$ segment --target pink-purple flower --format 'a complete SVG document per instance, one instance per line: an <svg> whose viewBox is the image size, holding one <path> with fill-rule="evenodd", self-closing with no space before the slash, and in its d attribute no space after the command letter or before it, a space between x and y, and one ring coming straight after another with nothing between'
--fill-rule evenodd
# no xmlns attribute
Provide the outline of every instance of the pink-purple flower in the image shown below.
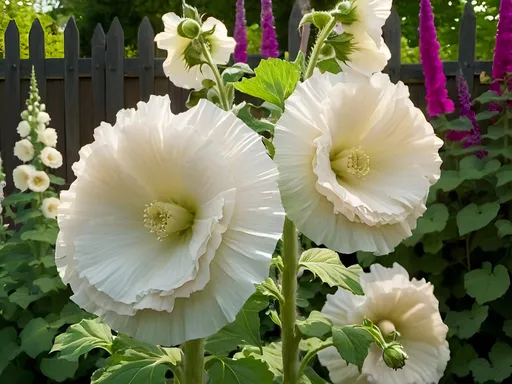
<svg viewBox="0 0 512 384"><path fill-rule="evenodd" d="M448 93L446 87L446 77L443 71L442 63L439 54L440 45L437 39L437 35L434 23L434 16L430 0L421 0L420 7L420 23L419 27L420 43L420 55L423 66L423 71L425 78L426 96L429 116L433 117L452 112L454 111L454 104L448 97Z"/></svg>
<svg viewBox="0 0 512 384"><path fill-rule="evenodd" d="M244 0L236 0L236 19L235 23L234 36L236 44L234 55L235 62L247 63L247 49L248 45L246 25L245 12Z"/></svg>
<svg viewBox="0 0 512 384"><path fill-rule="evenodd" d="M276 33L274 26L274 17L272 11L272 0L261 0L261 21L262 37L262 41L260 49L261 54L264 58L275 57L279 57L278 45Z"/></svg>

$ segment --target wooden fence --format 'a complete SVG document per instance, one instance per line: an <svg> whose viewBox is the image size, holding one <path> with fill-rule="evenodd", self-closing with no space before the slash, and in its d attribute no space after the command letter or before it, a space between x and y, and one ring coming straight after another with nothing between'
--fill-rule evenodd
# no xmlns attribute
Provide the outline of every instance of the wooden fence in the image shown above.
<svg viewBox="0 0 512 384"><path fill-rule="evenodd" d="M80 147L92 141L93 130L101 121L114 122L117 110L133 106L140 100L147 100L151 94L169 94L172 101L172 109L176 113L184 110L188 92L176 87L165 78L162 67L163 59L155 58L154 32L148 20L144 19L140 25L138 37L139 58L124 58L124 31L118 19L114 19L107 33L98 24L92 37L92 49L90 58L79 58L79 31L72 17L65 26L64 37L65 58L61 59L45 59L44 34L38 19L33 23L29 38L29 59L20 60L20 39L18 29L14 21L10 22L5 33L5 59L0 59L0 149L4 162L4 170L10 184L12 169L20 163L13 155L14 144L19 139L16 130L28 91L31 67L35 67L41 96L52 119L51 126L57 130L59 138L58 150L64 154L64 166L57 173L71 182L73 176L70 166L77 160ZM481 72L491 73L492 62L475 62L476 34L476 20L472 4L468 2L461 18L459 58L458 62L444 62L444 69L448 78L450 95L456 100L455 76L461 69L473 92L481 92L488 86L480 84L479 77ZM393 55L385 71L390 74L393 81L401 80L409 85L412 99L418 107L425 109L423 76L421 64L402 64L400 57L401 34L400 17L394 9L384 28L384 38ZM288 51L291 59L295 57L300 48L301 41L297 27L304 11L300 5L303 1L298 0L290 17ZM252 56L249 63L254 67L259 62L260 57Z"/></svg>

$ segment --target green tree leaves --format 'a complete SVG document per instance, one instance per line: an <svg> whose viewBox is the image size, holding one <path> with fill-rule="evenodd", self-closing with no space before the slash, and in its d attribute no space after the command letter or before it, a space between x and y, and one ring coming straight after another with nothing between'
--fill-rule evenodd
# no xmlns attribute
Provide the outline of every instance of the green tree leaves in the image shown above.
<svg viewBox="0 0 512 384"><path fill-rule="evenodd" d="M510 280L508 270L502 265L497 265L493 271L491 262L484 262L481 269L474 270L465 274L464 279L464 284L468 295L476 299L477 303L481 304L498 299L500 297L506 293L510 285Z"/></svg>
<svg viewBox="0 0 512 384"><path fill-rule="evenodd" d="M304 252L300 258L299 262L299 266L307 269L317 276L325 283L331 286L338 286L351 292L362 296L363 292L359 282L359 276L361 272L361 268L357 266L355 267L346 268L341 262L337 253L331 250L315 248Z"/></svg>

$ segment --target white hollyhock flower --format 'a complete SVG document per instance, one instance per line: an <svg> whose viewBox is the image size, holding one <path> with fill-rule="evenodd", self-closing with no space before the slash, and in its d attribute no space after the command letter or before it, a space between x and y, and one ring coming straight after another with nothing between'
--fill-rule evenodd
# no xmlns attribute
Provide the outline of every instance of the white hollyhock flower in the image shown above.
<svg viewBox="0 0 512 384"><path fill-rule="evenodd" d="M382 28L390 15L392 6L392 0L350 0L355 8L355 15L356 21L349 25L344 25L345 31L352 33L351 31L357 30L361 30L365 32L377 43L381 40L382 32Z"/></svg>
<svg viewBox="0 0 512 384"><path fill-rule="evenodd" d="M386 268L379 265L371 265L370 272L361 274L361 284L366 296L357 296L341 288L333 295L327 295L327 301L322 312L338 326L361 324L366 317L373 321L385 335L397 330L400 335L398 339L408 356L404 367L396 371L387 367L382 358L382 351L377 346L372 345L360 373L357 367L345 362L334 347L323 350L318 355L321 363L328 368L331 380L334 384L348 384L352 383L363 384L375 383L384 384L437 384L442 377L450 356L449 346L446 340L448 328L442 321L438 307L438 301L433 292L433 286L424 280L409 279L407 271L395 262L392 268Z"/></svg>
<svg viewBox="0 0 512 384"><path fill-rule="evenodd" d="M164 72L175 85L182 88L191 89L199 89L203 88L202 83L203 79L214 79L212 69L207 65L197 65L191 68L186 64L184 53L192 45L192 40L183 37L178 34L178 26L183 19L178 16L174 13L167 13L162 18L165 28L164 32L159 33L155 38L158 48L168 51L168 55L163 65ZM202 25L202 31L209 31L215 27L214 34L205 37L210 47L210 52L215 64L226 64L234 50L236 43L232 37L228 37L227 29L222 22L210 16ZM200 58L205 61L204 57L201 53Z"/></svg>
<svg viewBox="0 0 512 384"><path fill-rule="evenodd" d="M139 103L137 109L119 111L114 127L105 123L95 130L95 141L80 151L80 161L72 166L77 177L67 192L62 192L58 218L60 230L56 253L56 262L63 281L69 283L74 292L72 299L86 310L103 317L104 321L114 329L153 344L176 345L188 340L209 336L233 320L258 283L267 277L272 253L281 234L284 217L277 185L277 169L267 154L259 136L233 115L204 100L188 112L175 116L171 113L169 97L152 96L148 103Z"/></svg>
<svg viewBox="0 0 512 384"><path fill-rule="evenodd" d="M45 145L49 147L55 147L57 144L57 138L58 138L56 130L53 128L47 128L41 131L38 131L38 136L37 140Z"/></svg>
<svg viewBox="0 0 512 384"><path fill-rule="evenodd" d="M27 162L33 159L34 155L34 148L32 143L27 139L22 139L15 144L14 149L14 155L24 162Z"/></svg>
<svg viewBox="0 0 512 384"><path fill-rule="evenodd" d="M40 156L40 158L43 164L48 167L55 169L61 167L63 163L63 158L60 152L54 148L50 147L46 147L41 151Z"/></svg>
<svg viewBox="0 0 512 384"><path fill-rule="evenodd" d="M21 120L17 127L17 131L19 135L23 138L24 138L30 134L31 130L31 128L28 122L24 120Z"/></svg>
<svg viewBox="0 0 512 384"><path fill-rule="evenodd" d="M46 130L46 124L40 123L41 124L37 124L36 130L38 134Z"/></svg>
<svg viewBox="0 0 512 384"><path fill-rule="evenodd" d="M43 214L46 218L55 219L57 216L58 208L60 204L60 200L59 199L54 197L49 197L51 198L46 198L42 200L41 210Z"/></svg>
<svg viewBox="0 0 512 384"><path fill-rule="evenodd" d="M275 160L280 174L279 183L284 207L291 220L295 222L299 230L316 243L346 254L364 250L379 255L388 254L403 240L411 235L417 220L426 210L425 203L431 185L439 179L441 160L437 152L443 143L434 133L433 129L419 109L415 108L409 97L408 89L403 83L393 84L387 75L377 74L370 78L346 73L321 75L317 72L313 77L301 84L286 102L285 112L277 123L274 143L276 150Z"/></svg>
<svg viewBox="0 0 512 384"><path fill-rule="evenodd" d="M48 113L42 111L38 113L37 118L37 123L40 124L47 124L51 119Z"/></svg>
<svg viewBox="0 0 512 384"><path fill-rule="evenodd" d="M43 192L47 190L49 188L50 184L50 180L48 175L43 171L34 171L36 172L32 172L28 180L28 188L34 192Z"/></svg>
<svg viewBox="0 0 512 384"><path fill-rule="evenodd" d="M36 170L34 166L30 165L20 165L13 170L13 178L14 184L16 188L23 192L28 189L28 182L31 176Z"/></svg>
<svg viewBox="0 0 512 384"><path fill-rule="evenodd" d="M368 34L363 31L358 30L354 30L351 42L351 50L346 61L337 60L338 63L343 71L346 72L354 71L369 77L375 73L381 72L386 66L392 54L381 36L377 44Z"/></svg>

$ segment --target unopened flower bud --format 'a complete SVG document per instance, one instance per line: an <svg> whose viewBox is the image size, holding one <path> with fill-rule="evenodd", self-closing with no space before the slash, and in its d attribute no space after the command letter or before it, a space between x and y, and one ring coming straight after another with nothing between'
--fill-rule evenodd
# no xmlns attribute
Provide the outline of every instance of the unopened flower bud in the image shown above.
<svg viewBox="0 0 512 384"><path fill-rule="evenodd" d="M27 108L29 112L32 112L33 110L33 106L31 105L30 104Z"/></svg>
<svg viewBox="0 0 512 384"><path fill-rule="evenodd" d="M408 358L408 356L401 345L399 343L393 342L386 347L383 352L383 359L386 365L391 368L395 370L401 369L405 366L405 362Z"/></svg>
<svg viewBox="0 0 512 384"><path fill-rule="evenodd" d="M27 119L29 115L28 111L26 110L24 110L21 114L21 118L25 120L27 120Z"/></svg>
<svg viewBox="0 0 512 384"><path fill-rule="evenodd" d="M43 102L40 106L40 110L43 111L47 110L46 109L46 107L44 103Z"/></svg>
<svg viewBox="0 0 512 384"><path fill-rule="evenodd" d="M194 20L190 19L185 19L180 22L180 23L177 30L179 35L182 37L190 39L194 39L198 37L200 33L201 29L199 23Z"/></svg>
<svg viewBox="0 0 512 384"><path fill-rule="evenodd" d="M342 0L336 7L336 9L340 11L341 13L346 14L350 11L352 6L351 1L347 0Z"/></svg>

